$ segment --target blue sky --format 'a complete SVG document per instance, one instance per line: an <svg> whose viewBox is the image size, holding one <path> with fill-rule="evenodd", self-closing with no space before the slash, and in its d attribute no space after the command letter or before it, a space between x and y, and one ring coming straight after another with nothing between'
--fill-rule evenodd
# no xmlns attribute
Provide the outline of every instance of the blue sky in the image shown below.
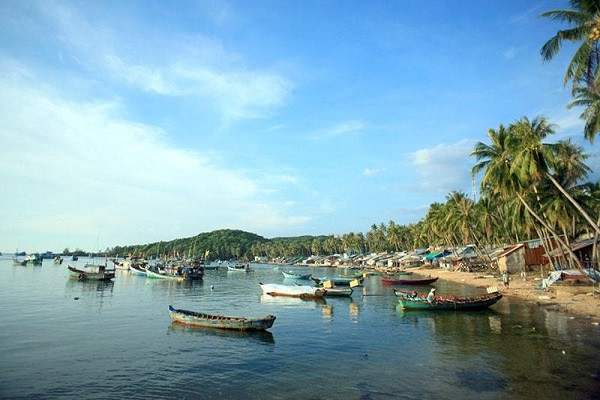
<svg viewBox="0 0 600 400"><path fill-rule="evenodd" d="M600 169L597 147L583 142L578 110L566 110L571 91L563 86L564 73L574 48L566 45L555 59L543 64L539 55L540 46L563 25L537 17L549 9L568 8L566 2L490 1L68 1L5 1L0 3L0 174L4 189L0 201L0 251L60 251L66 247L90 250L185 237L222 228L241 229L269 237L367 232L373 223L394 221L401 224L419 221L432 202L443 201L452 189L471 193L470 170L474 162L468 155L477 141L485 141L487 130L522 118L543 115L559 126L553 140L572 138L587 148L596 180Z"/></svg>

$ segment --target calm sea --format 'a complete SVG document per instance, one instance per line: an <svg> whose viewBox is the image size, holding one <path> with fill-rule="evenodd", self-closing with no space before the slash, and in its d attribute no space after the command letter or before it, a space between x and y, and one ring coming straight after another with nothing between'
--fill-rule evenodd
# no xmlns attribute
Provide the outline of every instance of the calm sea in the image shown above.
<svg viewBox="0 0 600 400"><path fill-rule="evenodd" d="M203 282L184 283L150 280L121 270L111 283L80 282L67 279L67 259L60 267L45 259L42 267L13 266L10 257L0 258L0 397L8 399L113 399L397 399L544 399L555 398L588 399L600 396L600 330L598 326L538 307L505 298L486 312L402 312L389 286L382 286L378 277L371 277L349 298L334 298L321 302L261 296L260 283L284 283L282 272L272 266L254 265L251 273L208 270ZM278 318L268 333L250 334L183 327L170 322L168 305L205 312L257 317L272 314ZM439 293L467 294L476 289L443 282L435 284ZM314 267L313 276L332 275L337 271ZM88 260L81 259L73 265L84 265Z"/></svg>

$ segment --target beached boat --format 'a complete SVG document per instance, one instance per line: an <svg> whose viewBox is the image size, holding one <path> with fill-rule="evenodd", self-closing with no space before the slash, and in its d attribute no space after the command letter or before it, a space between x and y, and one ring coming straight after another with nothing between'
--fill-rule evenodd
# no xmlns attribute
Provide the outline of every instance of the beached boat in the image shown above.
<svg viewBox="0 0 600 400"><path fill-rule="evenodd" d="M400 305L405 309L432 310L482 310L488 308L502 298L502 294L497 292L471 297L458 297L440 296L436 295L434 302L428 302L426 294L421 294L414 292L404 292L394 290Z"/></svg>
<svg viewBox="0 0 600 400"><path fill-rule="evenodd" d="M313 277L311 278L316 284L320 285L327 281L331 282L335 285L346 286L350 286L352 282L357 281L359 285L363 282L364 278L352 278L330 277L325 277L317 278Z"/></svg>
<svg viewBox="0 0 600 400"><path fill-rule="evenodd" d="M292 272L281 271L284 276L285 279L305 280L307 280L311 278L312 274L300 274Z"/></svg>
<svg viewBox="0 0 600 400"><path fill-rule="evenodd" d="M69 277L80 280L89 280L104 281L113 279L115 276L115 269L106 269L106 266L98 266L89 264L83 269L78 269L73 267L69 265L68 270Z"/></svg>
<svg viewBox="0 0 600 400"><path fill-rule="evenodd" d="M323 298L325 292L324 289L311 286L307 285L292 285L270 284L264 284L260 283L261 289L263 294L267 294L273 296L280 296L295 297L305 299L316 299Z"/></svg>
<svg viewBox="0 0 600 400"><path fill-rule="evenodd" d="M339 297L349 297L353 294L353 289L349 287L347 288L325 288L323 289L325 293L323 294L327 297L329 296L334 297L332 296Z"/></svg>
<svg viewBox="0 0 600 400"><path fill-rule="evenodd" d="M382 284L387 285L427 285L436 282L438 279L438 277L418 278L408 278L408 279L401 277L381 277Z"/></svg>
<svg viewBox="0 0 600 400"><path fill-rule="evenodd" d="M193 311L178 309L168 306L172 320L179 323L192 326L245 331L261 331L271 328L276 318L275 316L270 315L260 318L251 318L217 315L201 313Z"/></svg>

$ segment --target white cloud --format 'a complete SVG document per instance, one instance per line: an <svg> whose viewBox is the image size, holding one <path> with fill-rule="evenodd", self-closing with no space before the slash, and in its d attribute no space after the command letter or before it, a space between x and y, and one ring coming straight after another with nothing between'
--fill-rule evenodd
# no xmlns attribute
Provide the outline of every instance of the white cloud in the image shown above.
<svg viewBox="0 0 600 400"><path fill-rule="evenodd" d="M365 126L364 122L359 120L347 120L349 121L344 121L337 124L321 130L311 136L315 139L325 139L336 138L347 135L351 134L355 134L364 130Z"/></svg>
<svg viewBox="0 0 600 400"><path fill-rule="evenodd" d="M472 167L472 161L469 156L474 147L474 143L470 140L462 140L458 142L450 144L441 144L429 149L420 149L410 154L410 164L416 168L414 170L418 178L417 186L422 190L430 191L438 193L445 193L455 190L467 190L471 185L470 171Z"/></svg>
<svg viewBox="0 0 600 400"><path fill-rule="evenodd" d="M165 36L151 27L137 25L130 20L131 26L109 25L113 22L94 19L71 6L41 3L41 8L56 30L58 36L68 50L71 59L86 67L93 74L108 73L113 80L162 96L187 97L197 100L198 107L211 107L217 109L224 119L262 118L272 114L274 110L284 105L291 95L294 85L291 80L279 73L265 68L250 69L244 65L244 60L237 54L228 52L219 41L200 35L189 36L174 31Z"/></svg>
<svg viewBox="0 0 600 400"><path fill-rule="evenodd" d="M275 201L265 197L270 182L295 184L294 176L262 173L261 180L250 179L245 173L218 164L221 157L212 157L210 152L201 153L168 145L165 132L157 128L118 117L120 110L120 102L73 102L58 95L50 89L39 89L40 85L4 80L0 84L3 89L0 96L0 179L12 194L0 197L0 244L9 247L46 244L55 250L78 246L89 248L95 246L98 235L103 237L98 247L182 237L226 226L263 232L275 232L309 220L283 201Z"/></svg>
<svg viewBox="0 0 600 400"><path fill-rule="evenodd" d="M385 172L386 170L383 168L374 168L376 169L369 168L365 168L362 173L363 176L374 176L379 175Z"/></svg>

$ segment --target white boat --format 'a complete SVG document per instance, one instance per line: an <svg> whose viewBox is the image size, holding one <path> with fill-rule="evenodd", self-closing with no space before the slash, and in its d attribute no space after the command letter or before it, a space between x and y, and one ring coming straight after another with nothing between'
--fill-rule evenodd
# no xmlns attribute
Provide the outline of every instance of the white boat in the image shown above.
<svg viewBox="0 0 600 400"><path fill-rule="evenodd" d="M289 271L281 271L284 276L285 279L290 279L290 280L294 279L301 280L308 280L311 278L312 274L300 274Z"/></svg>
<svg viewBox="0 0 600 400"><path fill-rule="evenodd" d="M311 286L307 285L293 285L271 284L264 284L260 283L262 292L263 294L267 294L273 296L282 296L295 297L309 299L323 298L325 292L324 289Z"/></svg>
<svg viewBox="0 0 600 400"><path fill-rule="evenodd" d="M228 271L237 272L248 272L250 271L249 264L234 264L233 266L228 264L228 266L227 264Z"/></svg>
<svg viewBox="0 0 600 400"><path fill-rule="evenodd" d="M145 276L146 274L146 268L143 267L143 266L136 264L131 264L129 269L133 274L137 275L141 275Z"/></svg>

